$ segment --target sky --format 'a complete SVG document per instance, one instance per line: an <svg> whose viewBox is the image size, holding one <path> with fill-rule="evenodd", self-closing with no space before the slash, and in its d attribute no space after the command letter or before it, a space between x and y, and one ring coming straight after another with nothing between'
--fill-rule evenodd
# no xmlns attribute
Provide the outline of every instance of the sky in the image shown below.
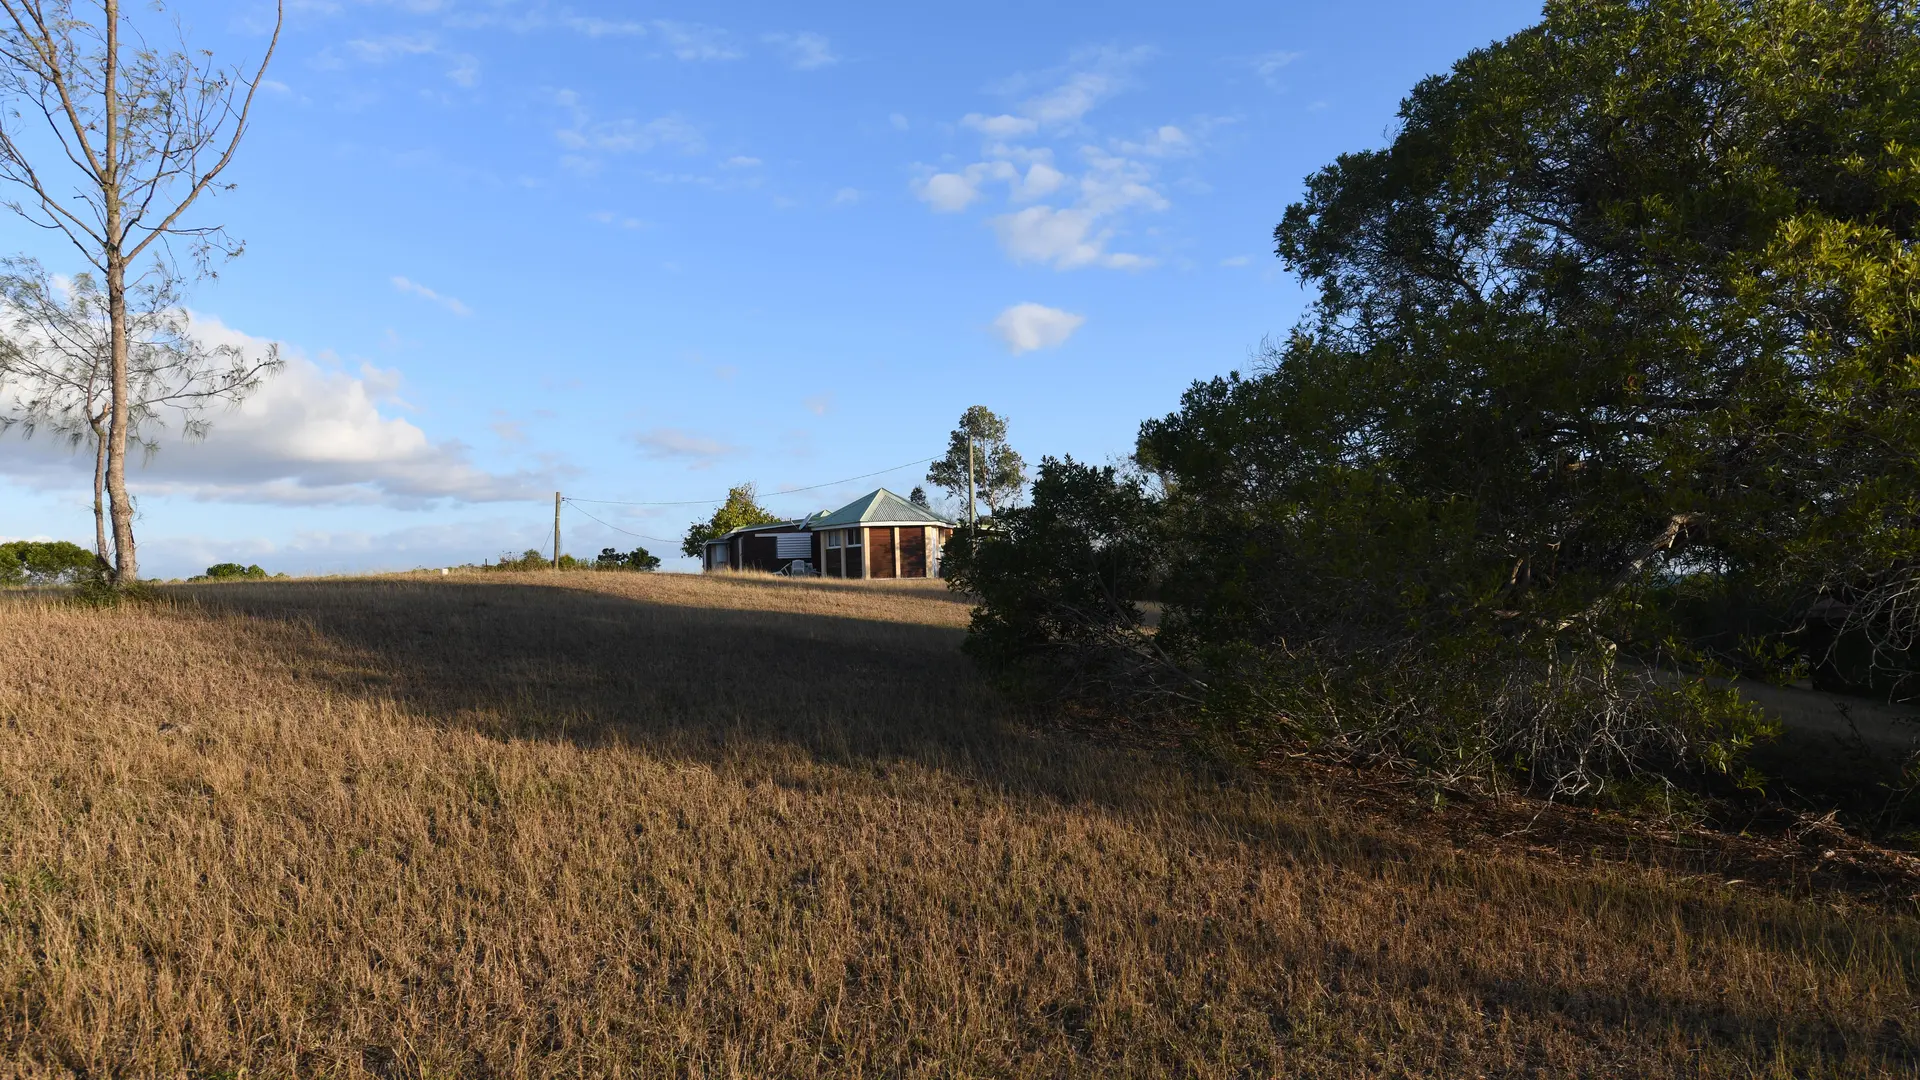
<svg viewBox="0 0 1920 1080"><path fill-rule="evenodd" d="M455 565L551 545L554 491L565 492L564 550L579 556L642 545L683 571L677 539L734 484L749 481L783 515L836 507L880 485L905 493L968 405L996 410L1021 454L1106 461L1129 453L1141 421L1173 411L1188 384L1235 369L1298 322L1310 298L1273 255L1271 232L1310 174L1344 153L1383 145L1405 92L1470 51L1538 21L1539 2L977 3L958 8L871 4L551 4L530 0L303 0L293 3L227 190L189 210L191 223L223 226L246 247L187 300L203 338L257 353L276 342L287 365L238 409L213 411L211 433L130 462L143 576L186 576L222 560L308 575ZM0 434L0 538L90 540L90 454ZM190 44L232 64L258 63L273 18L270 4L173 4ZM0 216L0 250L33 255L58 274L81 269L78 254L22 220Z"/></svg>

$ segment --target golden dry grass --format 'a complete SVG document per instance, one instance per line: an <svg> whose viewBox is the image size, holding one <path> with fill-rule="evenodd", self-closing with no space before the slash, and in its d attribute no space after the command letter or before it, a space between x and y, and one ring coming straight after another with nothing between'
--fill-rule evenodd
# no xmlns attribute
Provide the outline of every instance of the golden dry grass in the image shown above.
<svg viewBox="0 0 1920 1080"><path fill-rule="evenodd" d="M1582 867L1427 843L1350 814L1323 792L1023 728L955 650L966 609L937 590L747 579L585 574L180 587L175 605L93 611L29 602L0 606L0 1052L22 1076L1911 1076L1920 1065L1920 923L1908 915L1831 906L1621 865Z"/></svg>

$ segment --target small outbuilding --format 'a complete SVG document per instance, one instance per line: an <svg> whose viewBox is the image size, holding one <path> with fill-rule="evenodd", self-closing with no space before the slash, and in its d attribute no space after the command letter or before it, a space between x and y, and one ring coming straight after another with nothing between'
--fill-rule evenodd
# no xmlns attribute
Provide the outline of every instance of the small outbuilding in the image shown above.
<svg viewBox="0 0 1920 1080"><path fill-rule="evenodd" d="M882 487L836 510L798 520L741 528L706 543L704 565L708 571L732 569L856 579L939 577L943 551L957 524Z"/></svg>

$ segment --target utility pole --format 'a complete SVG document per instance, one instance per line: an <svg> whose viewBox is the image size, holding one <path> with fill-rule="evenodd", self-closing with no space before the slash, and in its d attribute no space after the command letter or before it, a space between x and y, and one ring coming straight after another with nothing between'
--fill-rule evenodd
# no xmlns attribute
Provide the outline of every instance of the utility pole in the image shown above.
<svg viewBox="0 0 1920 1080"><path fill-rule="evenodd" d="M552 569L557 572L560 567L561 541L561 518L562 496L561 492L556 491L554 499L554 539Z"/></svg>
<svg viewBox="0 0 1920 1080"><path fill-rule="evenodd" d="M970 427L967 432L968 448L968 517L970 548L977 548L977 508L975 486L976 466L975 461L974 437Z"/></svg>

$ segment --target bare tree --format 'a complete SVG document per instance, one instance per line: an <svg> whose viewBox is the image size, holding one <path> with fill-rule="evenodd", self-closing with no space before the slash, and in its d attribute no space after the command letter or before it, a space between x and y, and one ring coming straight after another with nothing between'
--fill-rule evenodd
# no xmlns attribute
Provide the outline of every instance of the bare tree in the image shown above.
<svg viewBox="0 0 1920 1080"><path fill-rule="evenodd" d="M210 53L190 53L176 22L174 48L151 47L116 0L95 0L82 15L73 0L0 0L0 99L0 178L24 192L5 206L41 228L62 232L102 276L108 328L103 480L112 521L115 580L135 581L138 569L124 461L134 422L129 312L129 271L148 255L171 281L178 242L200 273L211 272L212 258L236 256L241 247L216 226L189 226L182 218L203 194L232 187L218 181L237 151L284 20L283 3L259 68L252 73L215 66Z"/></svg>
<svg viewBox="0 0 1920 1080"><path fill-rule="evenodd" d="M107 300L92 273L62 281L50 277L35 259L0 259L0 310L10 329L0 361L0 389L15 390L6 412L0 412L0 431L18 427L28 438L43 429L75 447L87 441L94 448L93 501L96 549L104 567L113 565L106 519L106 483L111 416L112 328ZM204 412L216 403L237 404L281 363L276 346L269 346L264 356L249 357L236 345L209 346L194 335L179 295L181 280L161 264L129 286L126 315L128 397L126 439L150 457L159 447L157 433L173 421L183 438L203 438L209 426Z"/></svg>

